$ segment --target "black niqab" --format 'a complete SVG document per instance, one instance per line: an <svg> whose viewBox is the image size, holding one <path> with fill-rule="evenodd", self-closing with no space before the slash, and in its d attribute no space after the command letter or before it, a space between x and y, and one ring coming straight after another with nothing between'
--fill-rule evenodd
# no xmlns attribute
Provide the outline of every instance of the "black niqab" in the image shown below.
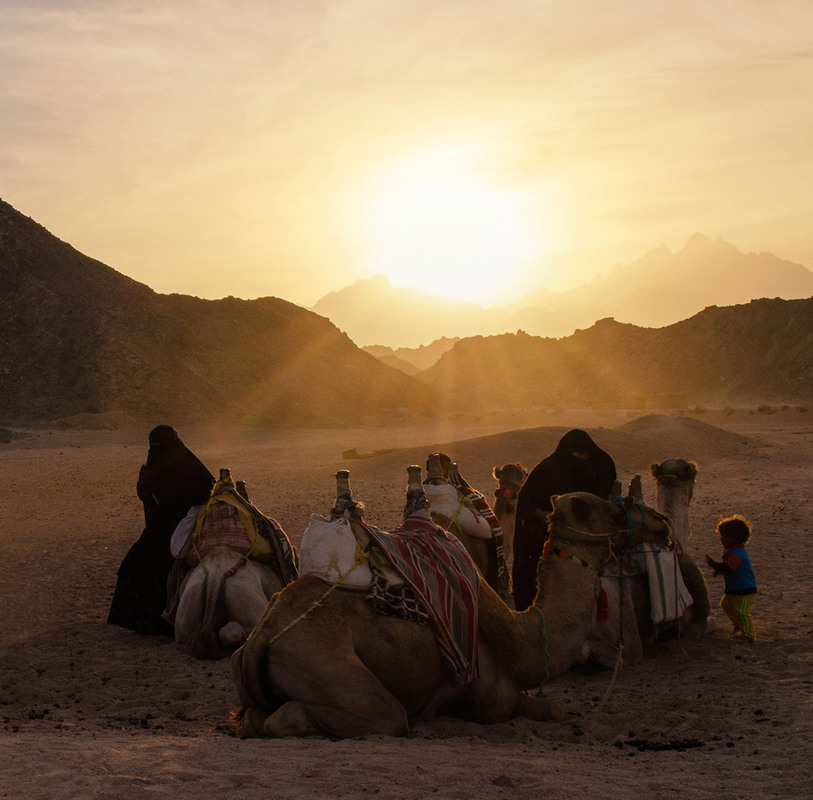
<svg viewBox="0 0 813 800"><path fill-rule="evenodd" d="M530 473L518 494L512 577L516 610L523 610L532 604L536 591L536 567L547 537L547 523L537 518L536 510L546 514L552 510L551 497L577 491L589 492L603 498L609 498L616 476L616 470L612 458L596 444L584 430L572 429L562 437L553 453L538 464Z"/></svg>

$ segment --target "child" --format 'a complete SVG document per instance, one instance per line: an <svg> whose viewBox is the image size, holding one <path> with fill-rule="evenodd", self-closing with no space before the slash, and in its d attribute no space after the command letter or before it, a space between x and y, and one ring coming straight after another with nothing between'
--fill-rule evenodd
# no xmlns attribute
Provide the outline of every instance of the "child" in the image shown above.
<svg viewBox="0 0 813 800"><path fill-rule="evenodd" d="M751 609L757 590L755 576L745 544L749 541L752 531L752 524L741 515L735 514L719 522L716 529L724 549L722 561L717 563L707 554L706 559L715 576L723 574L725 583L725 592L719 604L734 626L731 636L741 636L750 642L756 639L751 613Z"/></svg>

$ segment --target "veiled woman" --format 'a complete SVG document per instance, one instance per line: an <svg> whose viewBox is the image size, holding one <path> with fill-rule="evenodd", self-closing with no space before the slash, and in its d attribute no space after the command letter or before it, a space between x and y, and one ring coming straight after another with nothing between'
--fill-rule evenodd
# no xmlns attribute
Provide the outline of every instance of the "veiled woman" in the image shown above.
<svg viewBox="0 0 813 800"><path fill-rule="evenodd" d="M609 498L616 476L616 469L612 458L596 444L584 430L573 429L562 437L553 453L539 463L530 473L518 494L512 577L515 606L518 611L524 610L532 604L536 591L536 566L548 537L548 515L552 509L551 497L577 491L589 492L603 498Z"/></svg>
<svg viewBox="0 0 813 800"><path fill-rule="evenodd" d="M150 431L146 464L141 467L137 484L137 493L144 506L145 527L140 537L132 546L121 563L107 622L144 634L172 634L172 627L161 618L167 595L167 578L173 563L170 541L174 529L192 506L205 503L215 482L214 477L198 458L185 446L176 431L171 426L161 425Z"/></svg>

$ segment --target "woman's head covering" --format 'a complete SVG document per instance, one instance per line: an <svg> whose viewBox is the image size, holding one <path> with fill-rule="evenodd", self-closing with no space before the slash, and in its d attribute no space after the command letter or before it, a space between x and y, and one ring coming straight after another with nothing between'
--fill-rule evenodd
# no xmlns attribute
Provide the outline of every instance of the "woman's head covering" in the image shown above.
<svg viewBox="0 0 813 800"><path fill-rule="evenodd" d="M592 455L599 449L588 433L580 429L572 429L565 434L560 440L555 451L557 456L567 456L575 452L586 452Z"/></svg>
<svg viewBox="0 0 813 800"><path fill-rule="evenodd" d="M179 435L171 426L165 425L159 425L149 432L149 443L150 447L157 446L164 446L176 443L182 443Z"/></svg>
<svg viewBox="0 0 813 800"><path fill-rule="evenodd" d="M166 503L171 498L177 497L180 505L185 505L184 515L189 506L205 500L215 481L211 474L194 453L187 448L173 427L166 425L159 425L151 430L149 436L149 448L146 461L146 471L142 470L139 480L139 498L149 493Z"/></svg>

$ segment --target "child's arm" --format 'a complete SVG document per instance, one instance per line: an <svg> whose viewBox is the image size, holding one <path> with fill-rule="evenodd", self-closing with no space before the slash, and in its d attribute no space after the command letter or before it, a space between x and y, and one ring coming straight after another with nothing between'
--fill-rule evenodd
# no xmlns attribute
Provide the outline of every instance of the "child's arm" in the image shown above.
<svg viewBox="0 0 813 800"><path fill-rule="evenodd" d="M712 568L713 574L715 576L732 571L730 566L724 562L717 562L707 555L705 557L708 566Z"/></svg>

